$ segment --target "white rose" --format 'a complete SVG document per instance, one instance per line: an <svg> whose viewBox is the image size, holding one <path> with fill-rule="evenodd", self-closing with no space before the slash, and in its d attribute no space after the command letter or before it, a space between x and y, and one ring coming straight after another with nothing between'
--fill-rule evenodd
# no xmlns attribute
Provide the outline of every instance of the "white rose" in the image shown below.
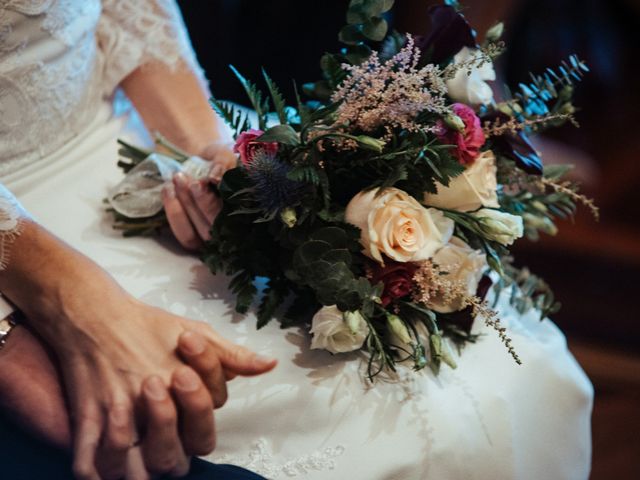
<svg viewBox="0 0 640 480"><path fill-rule="evenodd" d="M493 91L486 81L492 81L496 79L496 75L491 62L485 62L481 67L472 69L470 74L467 68L460 68L452 79L446 81L446 85L450 97L455 101L470 105L485 105L490 103L493 99ZM463 47L454 57L454 63L461 63L469 60L480 54L478 51Z"/></svg>
<svg viewBox="0 0 640 480"><path fill-rule="evenodd" d="M497 193L497 170L495 157L492 151L485 151L460 175L451 179L448 187L437 183L437 194L425 194L424 202L431 206L464 212L474 211L482 207L499 208Z"/></svg>
<svg viewBox="0 0 640 480"><path fill-rule="evenodd" d="M361 348L369 332L369 328L365 320L359 312L348 312L348 322L345 314L334 305L322 307L313 317L311 332L313 336L311 344L311 349L323 349L335 354L353 351Z"/></svg>
<svg viewBox="0 0 640 480"><path fill-rule="evenodd" d="M425 208L406 192L395 188L388 188L381 192L377 189L359 193L349 202L345 214L346 221L361 229L361 243L367 256L384 265L383 254L399 262L405 262L427 260L448 241L453 232L454 222L446 217L438 210Z"/></svg>
<svg viewBox="0 0 640 480"><path fill-rule="evenodd" d="M486 255L481 251L472 249L469 245L457 237L453 237L450 242L438 251L432 260L442 271L446 272L445 279L463 287L463 293L467 296L474 296L477 291L478 285L487 267ZM429 302L429 308L441 313L447 313L460 310L464 307L462 296L446 303L443 295L438 295Z"/></svg>
<svg viewBox="0 0 640 480"><path fill-rule="evenodd" d="M511 244L518 238L522 238L524 231L523 221L522 217L513 215L502 211L490 209L482 209L472 214L481 221L488 231L488 238L506 246Z"/></svg>

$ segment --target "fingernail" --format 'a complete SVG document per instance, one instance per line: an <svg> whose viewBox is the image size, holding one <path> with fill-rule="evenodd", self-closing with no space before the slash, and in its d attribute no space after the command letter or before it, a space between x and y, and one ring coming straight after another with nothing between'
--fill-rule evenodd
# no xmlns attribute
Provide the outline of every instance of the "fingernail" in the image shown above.
<svg viewBox="0 0 640 480"><path fill-rule="evenodd" d="M198 196L202 195L205 191L204 185L199 181L194 181L190 183L189 187L193 195Z"/></svg>
<svg viewBox="0 0 640 480"><path fill-rule="evenodd" d="M258 368L262 368L271 365L274 361L275 363L276 359L257 354L253 357L253 361L254 365Z"/></svg>
<svg viewBox="0 0 640 480"><path fill-rule="evenodd" d="M167 397L167 390L161 378L157 376L152 376L148 378L144 385L144 390L145 394L153 400L158 401L164 401Z"/></svg>
<svg viewBox="0 0 640 480"><path fill-rule="evenodd" d="M219 164L216 164L211 171L210 176L213 179L217 182L221 180L223 173L223 166Z"/></svg>
<svg viewBox="0 0 640 480"><path fill-rule="evenodd" d="M174 374L174 385L181 390L188 392L191 392L197 390L199 386L199 378L191 369L187 368L181 368Z"/></svg>
<svg viewBox="0 0 640 480"><path fill-rule="evenodd" d="M170 199L175 198L176 194L174 185L170 183L166 183L162 190L162 192L163 196Z"/></svg>
<svg viewBox="0 0 640 480"><path fill-rule="evenodd" d="M185 350L185 352L191 355L198 355L203 353L205 349L205 344L201 336L195 333L190 331L186 331L181 335L180 339L180 343L181 347Z"/></svg>
<svg viewBox="0 0 640 480"><path fill-rule="evenodd" d="M175 183L181 186L186 186L188 182L186 175L182 172L179 172L175 174L173 178L174 182Z"/></svg>

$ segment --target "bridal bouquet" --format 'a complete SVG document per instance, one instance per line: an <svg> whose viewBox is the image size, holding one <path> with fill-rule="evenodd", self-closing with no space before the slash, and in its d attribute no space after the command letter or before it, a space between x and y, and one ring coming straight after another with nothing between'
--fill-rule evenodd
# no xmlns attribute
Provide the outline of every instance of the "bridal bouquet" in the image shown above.
<svg viewBox="0 0 640 480"><path fill-rule="evenodd" d="M572 216L577 200L593 205L577 193L574 185L561 180L565 167L545 167L527 137L532 133L573 120L572 87L588 68L574 56L555 70L550 69L497 100L489 83L495 79L492 62L503 50L501 23L490 29L482 45L454 3L430 8L431 27L422 37L389 32L384 14L392 7L393 0L351 0L340 39L346 46L341 52L322 56L323 80L302 87L307 99L290 106L265 72L264 78L268 96L234 70L246 90L257 118L257 129L243 110L214 98L211 106L234 129L238 166L226 172L217 190L225 205L212 226L212 237L201 256L212 272L233 276L229 287L237 297L236 311L245 312L257 301L258 329L276 317L284 327L296 325L310 326L311 346L337 354L363 349L368 356L368 377L407 361L417 370L428 366L437 372L442 363L455 367L448 344L459 346L477 339L470 329L477 316L494 328L517 363L521 362L496 314L484 299L489 288L511 289L511 302L522 312L535 307L544 317L559 307L546 284L526 270L518 270L512 265L508 247L523 234L535 239L540 231L555 234L555 218ZM157 179L144 191L159 201L158 186L178 169L199 170L199 160L177 154L170 158L124 144L122 166L130 175ZM124 188L111 196L119 227L139 234L162 224L161 202L157 212L141 220L119 205L130 203L132 190ZM258 278L267 279L262 292L255 286Z"/></svg>

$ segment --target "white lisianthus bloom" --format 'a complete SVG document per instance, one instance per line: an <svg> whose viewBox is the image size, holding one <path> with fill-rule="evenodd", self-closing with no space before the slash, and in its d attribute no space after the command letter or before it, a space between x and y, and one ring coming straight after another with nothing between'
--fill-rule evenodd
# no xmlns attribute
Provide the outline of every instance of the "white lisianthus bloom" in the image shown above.
<svg viewBox="0 0 640 480"><path fill-rule="evenodd" d="M438 251L432 260L442 271L446 272L445 279L463 287L464 296L474 296L484 272L488 267L485 254L481 251L472 249L469 245L457 237L453 237L450 242ZM447 313L460 310L465 307L462 296L445 302L445 295L439 294L430 301L428 306L436 312Z"/></svg>
<svg viewBox="0 0 640 480"><path fill-rule="evenodd" d="M488 231L488 238L506 246L511 245L517 239L522 237L524 232L523 217L496 210L483 208L472 214L481 221Z"/></svg>
<svg viewBox="0 0 640 480"><path fill-rule="evenodd" d="M426 260L432 257L435 252L445 244L453 234L454 222L435 209L427 209L404 191L394 188L388 188L381 192L377 189L361 192L349 202L345 214L346 221L361 229L361 243L364 248L364 254L384 265L383 254L398 262L412 262Z"/></svg>
<svg viewBox="0 0 640 480"><path fill-rule="evenodd" d="M469 167L460 175L451 179L448 186L437 184L437 194L426 193L423 202L434 207L465 212L473 211L482 207L499 208L497 193L497 170L495 157L492 151L486 151L481 153Z"/></svg>
<svg viewBox="0 0 640 480"><path fill-rule="evenodd" d="M493 99L493 91L486 81L494 81L496 77L492 62L487 61L481 67L472 69L469 73L467 68L460 68L452 79L446 81L446 85L449 95L454 101L474 106L481 105L485 105L491 103ZM461 63L470 60L481 53L477 50L464 47L454 56L454 63Z"/></svg>
<svg viewBox="0 0 640 480"><path fill-rule="evenodd" d="M350 352L361 348L369 332L369 327L365 320L359 312L347 312L347 315L341 311L334 305L322 307L313 317L311 330L312 336L311 349L323 349L335 354L340 353Z"/></svg>

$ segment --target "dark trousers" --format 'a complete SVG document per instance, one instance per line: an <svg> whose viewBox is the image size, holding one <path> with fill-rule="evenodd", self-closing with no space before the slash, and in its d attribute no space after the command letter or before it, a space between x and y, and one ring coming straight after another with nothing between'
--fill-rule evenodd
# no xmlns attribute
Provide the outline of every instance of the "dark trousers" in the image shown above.
<svg viewBox="0 0 640 480"><path fill-rule="evenodd" d="M71 468L71 460L68 454L53 448L29 436L13 425L0 415L0 479L5 480L73 480ZM207 479L224 480L264 480L262 477L238 467L227 465L215 465L194 457L192 461L191 470L188 476L183 478L190 480L203 480Z"/></svg>

